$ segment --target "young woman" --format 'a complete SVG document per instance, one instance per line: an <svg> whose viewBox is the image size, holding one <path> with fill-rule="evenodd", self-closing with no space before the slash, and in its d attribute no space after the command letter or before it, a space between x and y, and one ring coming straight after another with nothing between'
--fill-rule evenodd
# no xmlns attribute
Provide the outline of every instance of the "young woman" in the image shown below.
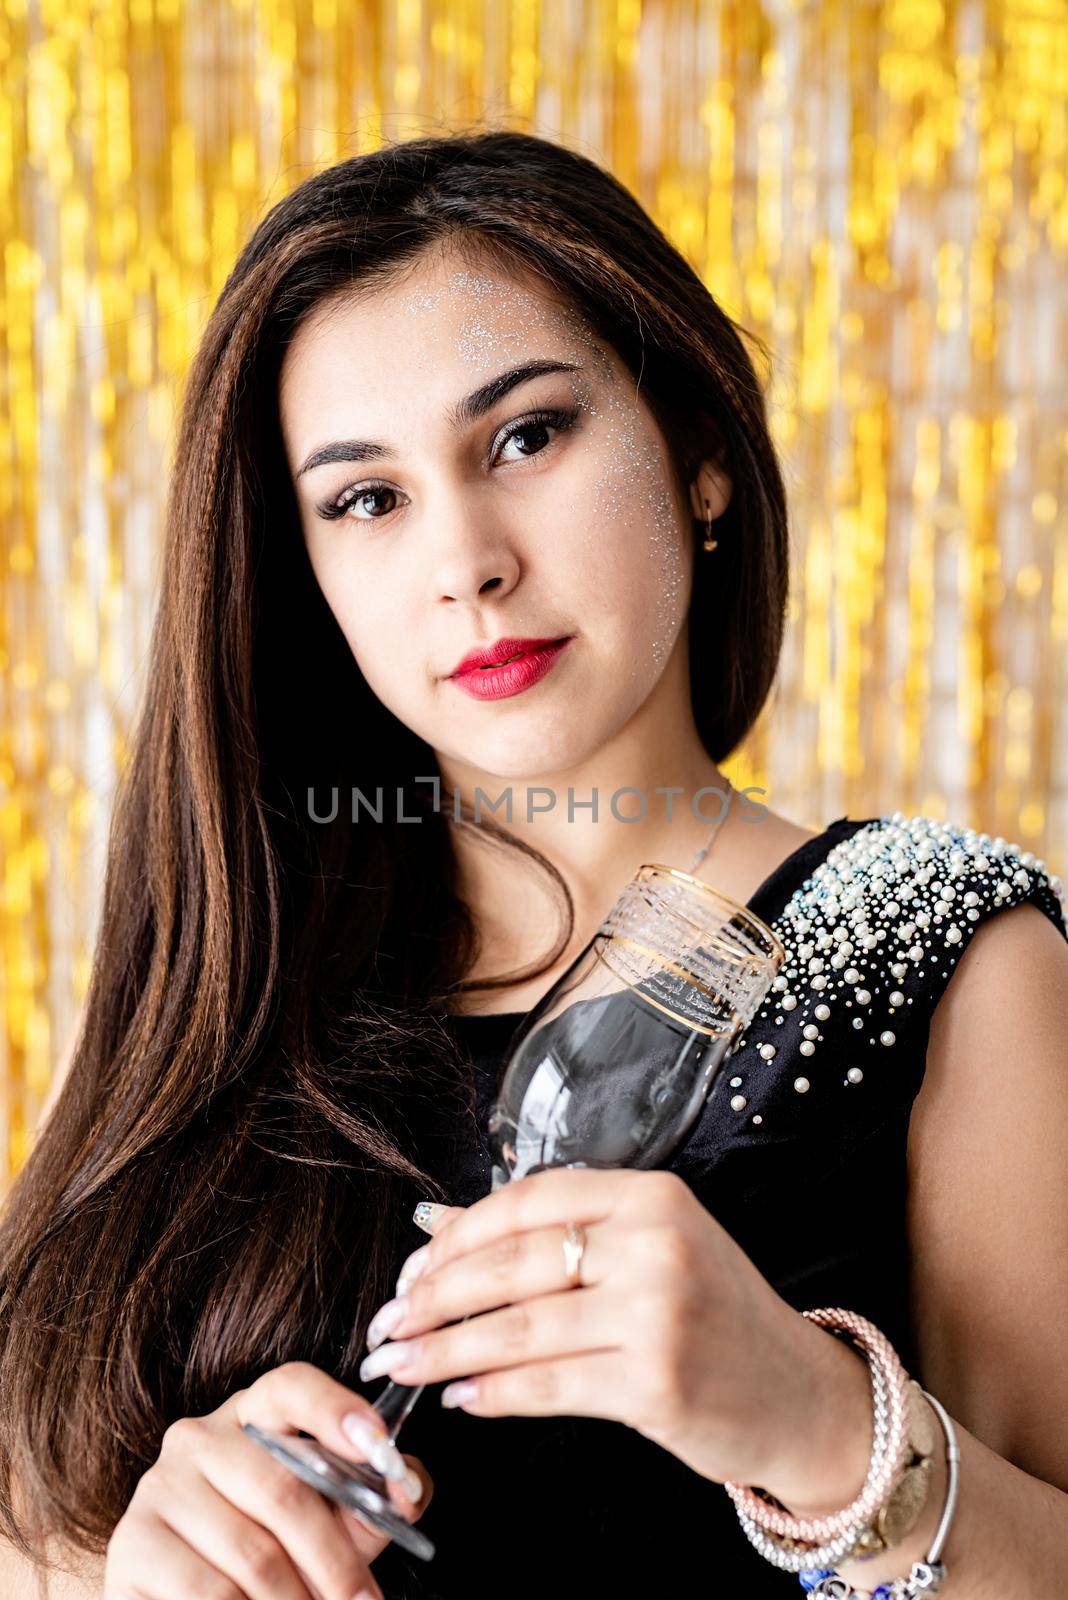
<svg viewBox="0 0 1068 1600"><path fill-rule="evenodd" d="M798 1577L762 1552L722 1485L754 1487L798 1517L826 1516L853 1503L886 1433L864 1347L799 1312L839 1306L874 1325L956 1428L961 1486L944 1557L954 1598L1052 1593L1068 1563L1068 1373L1060 1351L1068 1301L1068 1091L1059 1026L1068 1003L1068 952L1059 881L1015 844L898 811L808 831L730 788L720 766L754 725L776 673L788 583L787 513L760 385L739 332L633 198L589 160L522 133L494 132L394 145L315 175L270 211L241 255L212 315L189 378L169 499L165 564L144 709L114 817L102 921L84 1020L66 1079L6 1204L0 1241L0 1546L17 1594L52 1560L51 1592L146 1600L686 1592L799 1594ZM490 1194L484 1118L508 1032L573 959L643 861L688 867L775 926L788 960L730 1061L731 1075L664 1172L543 1172ZM415 1562L291 1475L244 1434L242 1422L301 1432L389 1470L398 1505L435 1538L435 1561ZM838 1563L845 1578L871 1589L907 1572L928 1550L949 1486L945 1449L928 1441L923 1495L881 1553ZM404 1457L384 1446L371 1404L386 1371L431 1387L403 1427ZM434 1237L395 1283L418 1241L414 1209Z"/></svg>

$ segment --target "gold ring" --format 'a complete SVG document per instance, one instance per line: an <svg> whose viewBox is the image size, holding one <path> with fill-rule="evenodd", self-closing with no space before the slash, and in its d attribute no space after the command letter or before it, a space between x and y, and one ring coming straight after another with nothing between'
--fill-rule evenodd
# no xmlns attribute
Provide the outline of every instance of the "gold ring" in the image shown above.
<svg viewBox="0 0 1068 1600"><path fill-rule="evenodd" d="M581 1275L581 1263L586 1245L586 1237L584 1229L579 1225L568 1221L563 1242L567 1287L574 1288L583 1286Z"/></svg>

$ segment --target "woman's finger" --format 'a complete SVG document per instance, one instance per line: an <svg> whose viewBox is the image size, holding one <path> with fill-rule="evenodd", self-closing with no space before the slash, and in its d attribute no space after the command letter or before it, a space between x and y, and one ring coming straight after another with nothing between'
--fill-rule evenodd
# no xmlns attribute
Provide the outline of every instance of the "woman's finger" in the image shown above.
<svg viewBox="0 0 1068 1600"><path fill-rule="evenodd" d="M290 1361L266 1372L248 1388L235 1392L214 1415L235 1418L240 1425L249 1422L266 1431L309 1432L330 1449L349 1458L370 1459L378 1467L381 1461L362 1449L364 1440L387 1441L387 1430L379 1414L367 1400L314 1365L301 1361ZM403 1477L404 1467L396 1450L398 1469L386 1476Z"/></svg>
<svg viewBox="0 0 1068 1600"><path fill-rule="evenodd" d="M643 1179L647 1186L663 1175L630 1169L572 1169L556 1168L515 1179L464 1209L417 1252L424 1266L420 1277L452 1260L505 1235L569 1221L586 1224L605 1220Z"/></svg>
<svg viewBox="0 0 1068 1600"><path fill-rule="evenodd" d="M457 1206L455 1207L433 1202L423 1201L416 1206L412 1218L416 1225L426 1233L434 1235L461 1213L465 1208Z"/></svg>
<svg viewBox="0 0 1068 1600"><path fill-rule="evenodd" d="M270 1530L324 1600L350 1600L363 1588L381 1598L380 1591L370 1572L369 1559L355 1544L334 1512L333 1505L317 1490L273 1459L240 1430L220 1429L211 1447L194 1459L194 1465L216 1491L264 1531ZM389 1539L379 1535L383 1546Z"/></svg>
<svg viewBox="0 0 1068 1600"><path fill-rule="evenodd" d="M391 1485L398 1509L408 1522L414 1522L423 1514L434 1494L433 1480L422 1462L410 1455L403 1458L419 1485L419 1493L410 1495L400 1483ZM385 1537L361 1520L356 1512L337 1503L335 1510L349 1535L370 1560L381 1551ZM375 1543L369 1539L373 1534Z"/></svg>
<svg viewBox="0 0 1068 1600"><path fill-rule="evenodd" d="M454 1405L477 1416L595 1416L632 1424L637 1409L632 1366L620 1350L586 1352L548 1361L533 1362L457 1380L442 1392L441 1403L447 1407Z"/></svg>
<svg viewBox="0 0 1068 1600"><path fill-rule="evenodd" d="M563 1249L564 1225L555 1225L504 1236L419 1275L406 1291L384 1304L372 1320L368 1332L368 1350L374 1350L386 1338L403 1339L466 1316L568 1288L567 1263ZM586 1244L581 1263L582 1286L597 1287L619 1263L619 1247L612 1244L612 1230L603 1224L586 1224ZM361 1367L361 1381L368 1381Z"/></svg>
<svg viewBox="0 0 1068 1600"><path fill-rule="evenodd" d="M518 1365L537 1359L550 1359L578 1352L621 1347L627 1333L627 1307L617 1297L583 1289L569 1290L525 1300L413 1338L386 1342L368 1356L361 1369L368 1381L386 1375L406 1384L436 1383L468 1373Z"/></svg>
<svg viewBox="0 0 1068 1600"><path fill-rule="evenodd" d="M155 1511L133 1515L128 1511L119 1525L110 1545L102 1600L189 1600L190 1595L211 1593L218 1600L248 1600L247 1594L216 1568L200 1553L175 1532ZM303 1584L299 1593L302 1600L315 1600Z"/></svg>
<svg viewBox="0 0 1068 1600"><path fill-rule="evenodd" d="M155 1490L154 1512L163 1523L212 1568L225 1575L248 1600L309 1600L310 1592L284 1545L270 1528L244 1514L204 1476L196 1472L167 1487L172 1491L163 1495L166 1479Z"/></svg>
<svg viewBox="0 0 1068 1600"><path fill-rule="evenodd" d="M409 1494L406 1485L397 1485L398 1491L405 1499L405 1515L413 1520L424 1512L433 1496L434 1490L433 1480L423 1463L414 1457L405 1456L405 1460L411 1471L419 1481L419 1493Z"/></svg>
<svg viewBox="0 0 1068 1600"><path fill-rule="evenodd" d="M216 1414L234 1416L239 1423L251 1422L265 1431L308 1432L327 1447L350 1460L367 1461L386 1477L390 1497L403 1512L404 1492L397 1492L408 1469L398 1448L390 1442L381 1416L367 1400L310 1363L292 1360L262 1375L250 1388L236 1392Z"/></svg>

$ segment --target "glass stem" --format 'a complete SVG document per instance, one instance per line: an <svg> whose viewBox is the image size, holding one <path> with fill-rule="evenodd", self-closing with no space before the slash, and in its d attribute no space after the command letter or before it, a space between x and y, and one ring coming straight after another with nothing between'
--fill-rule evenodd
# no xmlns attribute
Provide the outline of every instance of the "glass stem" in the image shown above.
<svg viewBox="0 0 1068 1600"><path fill-rule="evenodd" d="M374 1409L382 1418L386 1425L390 1442L394 1444L401 1427L426 1385L412 1386L390 1381L386 1388L374 1403Z"/></svg>
<svg viewBox="0 0 1068 1600"><path fill-rule="evenodd" d="M388 1428L390 1442L394 1444L401 1426L427 1384L410 1386L391 1380L378 1398L374 1403L374 1408L382 1418ZM468 1313L460 1322L466 1322L474 1313Z"/></svg>

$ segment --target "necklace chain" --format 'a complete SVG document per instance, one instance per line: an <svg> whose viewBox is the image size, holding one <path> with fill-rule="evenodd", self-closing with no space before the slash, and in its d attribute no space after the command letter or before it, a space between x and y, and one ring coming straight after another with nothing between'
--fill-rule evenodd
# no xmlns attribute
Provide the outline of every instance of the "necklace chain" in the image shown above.
<svg viewBox="0 0 1068 1600"><path fill-rule="evenodd" d="M728 815L732 796L734 792L732 784L728 778L726 787L727 801L720 817L716 820L704 845L698 852L688 870L691 875L695 874L698 867L708 854L717 833Z"/></svg>

